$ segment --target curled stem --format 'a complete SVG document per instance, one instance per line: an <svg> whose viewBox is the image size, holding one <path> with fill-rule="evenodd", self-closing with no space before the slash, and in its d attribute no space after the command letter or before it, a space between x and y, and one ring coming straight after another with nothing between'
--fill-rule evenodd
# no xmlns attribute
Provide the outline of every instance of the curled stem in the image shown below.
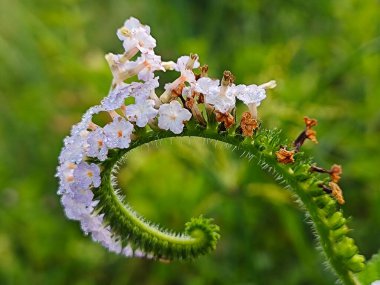
<svg viewBox="0 0 380 285"><path fill-rule="evenodd" d="M170 259L184 259L193 258L206 253L214 249L219 238L218 227L212 224L210 220L200 217L192 220L186 224L185 232L181 234L176 234L152 224L136 213L114 190L112 180L112 171L117 164L130 150L150 142L166 138L181 136L198 137L220 141L234 146L257 160L262 169L272 174L278 182L285 185L297 195L298 199L312 223L321 248L325 255L332 269L344 284L360 284L353 273L361 271L364 267L364 258L358 254L358 249L353 240L347 236L349 230L340 207L335 200L318 186L321 181L320 174L309 172L312 162L304 153L296 153L295 162L290 164L282 164L277 161L275 153L284 143L279 131L262 129L257 132L254 139L248 138L242 140L238 137L233 135L221 135L211 129L204 129L194 128L185 130L182 134L178 135L166 131L146 133L134 141L128 149L117 150L103 163L102 184L94 193L99 200L98 211L104 213L107 221L114 232L120 236L122 243L131 244L132 248L141 250L148 255L158 258Z"/></svg>

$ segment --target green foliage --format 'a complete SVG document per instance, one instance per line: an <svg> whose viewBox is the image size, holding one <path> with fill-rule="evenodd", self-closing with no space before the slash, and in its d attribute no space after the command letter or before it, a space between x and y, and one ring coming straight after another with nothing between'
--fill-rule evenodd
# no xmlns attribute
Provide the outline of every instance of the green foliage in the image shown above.
<svg viewBox="0 0 380 285"><path fill-rule="evenodd" d="M121 50L114 32L128 16L133 15L152 27L152 32L159 42L159 51L165 60L193 52L199 53L201 62L209 64L211 76L220 76L225 67L237 75L237 82L248 83L276 79L279 85L259 109L262 120L268 128L278 127L285 130L288 138L296 137L303 126L301 120L304 115L318 118L319 145L305 148L320 165L342 164L344 169L342 184L347 204L343 207L346 215L354 217L349 224L356 230L349 234L357 240L361 251L368 259L380 246L378 231L380 224L379 160L380 122L379 105L380 49L379 10L376 1L343 0L333 1L226 1L146 1L6 0L0 2L0 184L0 284L301 284L334 284L334 277L324 270L323 261L314 247L315 241L289 193L274 185L271 177L260 171L254 161L243 160L235 149L195 139L171 143L167 141L131 153L118 178L122 189L135 209L150 220L179 230L188 218L202 214L215 218L223 236L214 254L190 263L161 264L139 259L127 259L111 254L82 234L77 223L66 220L56 195L57 184L54 175L62 140L88 107L97 104L108 91L111 76L103 56L107 52ZM171 78L169 73L160 75L163 83ZM170 172L170 179L157 174Z"/></svg>
<svg viewBox="0 0 380 285"><path fill-rule="evenodd" d="M358 277L362 284L369 284L374 281L379 280L380 280L380 254L378 253L374 255L373 255L371 259L368 263L367 266L364 271L359 274Z"/></svg>

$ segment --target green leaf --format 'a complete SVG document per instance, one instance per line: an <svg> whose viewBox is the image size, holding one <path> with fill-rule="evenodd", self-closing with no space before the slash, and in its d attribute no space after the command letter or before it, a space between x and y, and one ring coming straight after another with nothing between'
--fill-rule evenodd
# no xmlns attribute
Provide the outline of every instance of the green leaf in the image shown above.
<svg viewBox="0 0 380 285"><path fill-rule="evenodd" d="M377 280L380 280L380 250L377 254L373 255L371 259L369 260L365 269L357 275L358 279L360 280L363 285L368 285Z"/></svg>

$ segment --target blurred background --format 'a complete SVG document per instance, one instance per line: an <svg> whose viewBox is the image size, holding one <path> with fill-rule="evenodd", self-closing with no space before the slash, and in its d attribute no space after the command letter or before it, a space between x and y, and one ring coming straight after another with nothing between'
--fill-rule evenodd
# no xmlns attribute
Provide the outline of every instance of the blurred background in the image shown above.
<svg viewBox="0 0 380 285"><path fill-rule="evenodd" d="M93 0L0 0L0 280L0 284L242 284L334 284L334 277L325 267L304 214L295 203L290 193L273 184L273 180L254 165L220 144L206 144L203 140L189 139L166 141L134 151L119 176L119 182L133 207L148 218L167 227L180 230L190 217L202 214L214 218L221 229L222 236L216 252L192 262L177 262L165 264L147 260L130 259L110 253L82 233L79 224L66 218L56 193L57 181L54 177L57 160L63 139L87 108L98 103L107 93L112 78L103 55L108 52L121 53L122 47L114 32L132 15L151 27L158 44L156 51L167 61L192 52L199 54L201 63L208 63L210 76L220 77L225 68L235 73L237 83L261 83L275 79L279 84L259 109L264 128L282 127L289 138L295 138L303 128L303 115L318 118L318 145L306 144L304 150L312 154L320 165L328 168L334 163L343 164L344 174L341 183L347 203L343 207L347 216L352 216L350 223L362 253L368 258L380 248L380 1L344 0L328 1L274 0L270 1L226 0L111 1ZM169 76L163 74L161 78L163 83Z"/></svg>

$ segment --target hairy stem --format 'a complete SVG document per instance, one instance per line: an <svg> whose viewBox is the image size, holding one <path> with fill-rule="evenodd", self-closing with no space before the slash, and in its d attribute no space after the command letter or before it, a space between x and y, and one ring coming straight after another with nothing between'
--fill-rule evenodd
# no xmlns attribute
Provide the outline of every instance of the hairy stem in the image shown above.
<svg viewBox="0 0 380 285"><path fill-rule="evenodd" d="M103 163L104 169L102 173L102 187L95 193L100 201L99 210L105 213L111 228L120 235L123 242L131 242L135 248L140 248L158 258L179 258L183 259L195 257L200 254L204 254L214 248L219 237L217 226L211 225L208 220L200 218L196 221L192 221L194 228L182 235L174 235L157 227L152 225L134 212L129 205L125 206L123 202L114 191L111 181L111 170L124 156L127 152L144 144L161 139L180 136L198 137L220 141L234 146L249 156L257 160L262 169L272 174L278 182L284 185L295 193L299 202L312 222L314 230L320 245L332 269L344 284L359 285L354 273L364 269L364 258L358 254L358 249L352 239L346 236L349 231L342 213L337 202L317 186L323 179L319 173L311 173L309 170L313 162L303 153L296 154L294 163L288 164L282 164L277 161L275 153L280 147L286 143L281 137L279 131L259 130L254 139L233 135L219 134L213 129L201 129L194 127L185 130L179 135L164 131L145 133L132 142L131 146L127 149L115 151L109 160Z"/></svg>

